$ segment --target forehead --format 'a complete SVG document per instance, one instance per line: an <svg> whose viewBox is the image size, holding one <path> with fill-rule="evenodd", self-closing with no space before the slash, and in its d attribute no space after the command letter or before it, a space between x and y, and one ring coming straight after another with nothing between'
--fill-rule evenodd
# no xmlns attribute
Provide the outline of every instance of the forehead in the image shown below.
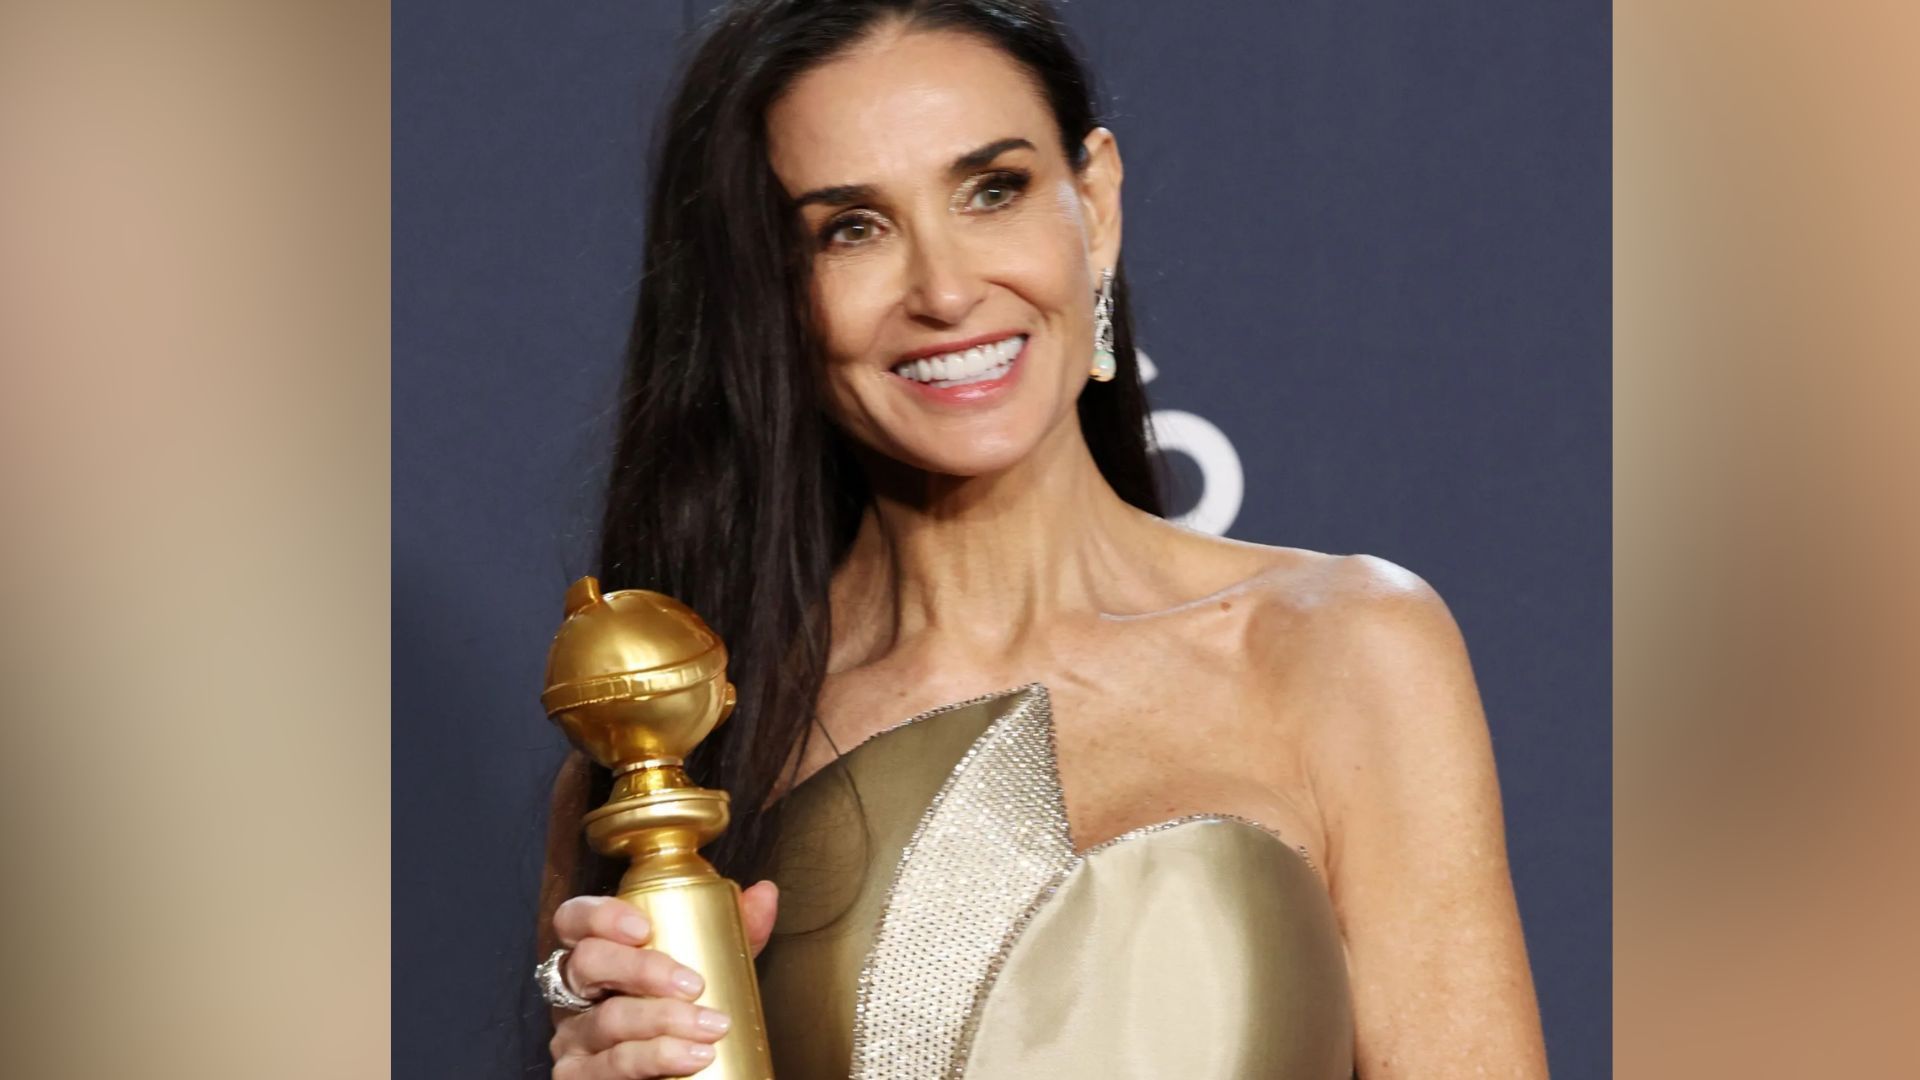
<svg viewBox="0 0 1920 1080"><path fill-rule="evenodd" d="M767 112L767 130L771 164L790 194L832 184L884 182L944 168L956 156L999 137L1024 136L1042 149L1057 142L1051 115L1030 74L1003 51L972 35L945 31L904 31L888 28L836 59L803 73Z"/></svg>

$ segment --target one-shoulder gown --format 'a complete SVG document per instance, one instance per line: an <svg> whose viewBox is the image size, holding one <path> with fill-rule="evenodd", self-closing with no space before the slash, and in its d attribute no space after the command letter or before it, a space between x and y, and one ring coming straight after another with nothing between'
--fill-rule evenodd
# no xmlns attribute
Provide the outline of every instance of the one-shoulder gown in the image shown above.
<svg viewBox="0 0 1920 1080"><path fill-rule="evenodd" d="M771 874L782 892L775 933L760 959L761 986L776 1074L783 1080L838 1078L1195 1078L1199 1080L1346 1080L1353 1075L1351 998L1341 938L1327 892L1304 854L1255 821L1207 813L1146 826L1085 851L1073 850L1055 759L1051 704L1044 684L1032 684L919 713L858 745L784 795L781 833Z"/></svg>

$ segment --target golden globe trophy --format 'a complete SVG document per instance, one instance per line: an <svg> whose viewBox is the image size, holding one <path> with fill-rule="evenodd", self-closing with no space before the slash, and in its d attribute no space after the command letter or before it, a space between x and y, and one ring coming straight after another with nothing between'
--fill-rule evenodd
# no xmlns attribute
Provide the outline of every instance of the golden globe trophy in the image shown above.
<svg viewBox="0 0 1920 1080"><path fill-rule="evenodd" d="M653 928L649 944L700 972L706 981L699 1002L728 1013L732 1026L715 1045L715 1058L698 1074L704 1080L769 1080L773 1075L757 981L739 910L739 887L716 870L697 850L721 834L729 822L728 793L696 787L683 769L684 758L733 710L735 689L725 678L726 650L717 635L689 608L670 597L641 589L601 593L598 580L588 575L573 583L565 597L566 617L552 644L542 705L574 745L615 774L609 801L583 818L586 835L595 851L631 861L615 895L645 912Z"/></svg>

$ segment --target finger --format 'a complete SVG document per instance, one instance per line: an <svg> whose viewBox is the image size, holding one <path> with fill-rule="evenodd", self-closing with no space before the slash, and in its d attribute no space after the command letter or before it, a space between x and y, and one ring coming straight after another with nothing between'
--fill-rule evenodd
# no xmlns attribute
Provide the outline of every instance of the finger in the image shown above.
<svg viewBox="0 0 1920 1080"><path fill-rule="evenodd" d="M680 1077L694 1074L712 1062L715 1050L711 1045L668 1037L651 1040L624 1042L588 1059L588 1069L581 1073L580 1080L636 1080L655 1077Z"/></svg>
<svg viewBox="0 0 1920 1080"><path fill-rule="evenodd" d="M729 1018L721 1011L678 1000L617 996L599 1003L591 1010L570 1018L557 1030L550 1048L557 1057L569 1054L592 1055L609 1049L623 1042L644 1040L666 1036L697 1042L715 1042L730 1028Z"/></svg>
<svg viewBox="0 0 1920 1080"><path fill-rule="evenodd" d="M697 998L704 987L704 981L698 973L657 950L627 946L599 937L589 937L582 940L568 957L563 972L570 986L582 996L592 998L610 993L691 1000Z"/></svg>
<svg viewBox="0 0 1920 1080"><path fill-rule="evenodd" d="M643 913L631 905L614 897L602 896L581 896L568 899L557 907L553 916L555 934L563 945L574 946L587 937L596 936L631 945L645 944L650 935L650 925Z"/></svg>
<svg viewBox="0 0 1920 1080"><path fill-rule="evenodd" d="M770 937L775 924L778 906L778 888L772 880L764 880L742 891L740 900L743 923L752 955L757 956L762 951Z"/></svg>

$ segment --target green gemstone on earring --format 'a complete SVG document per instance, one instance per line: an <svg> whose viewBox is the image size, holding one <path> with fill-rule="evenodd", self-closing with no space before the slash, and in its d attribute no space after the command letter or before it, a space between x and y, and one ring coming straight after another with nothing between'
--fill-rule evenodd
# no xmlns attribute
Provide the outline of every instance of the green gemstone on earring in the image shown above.
<svg viewBox="0 0 1920 1080"><path fill-rule="evenodd" d="M1110 351L1100 350L1095 353L1092 373L1094 378L1100 381L1106 381L1112 379L1117 371L1117 364L1114 356Z"/></svg>

